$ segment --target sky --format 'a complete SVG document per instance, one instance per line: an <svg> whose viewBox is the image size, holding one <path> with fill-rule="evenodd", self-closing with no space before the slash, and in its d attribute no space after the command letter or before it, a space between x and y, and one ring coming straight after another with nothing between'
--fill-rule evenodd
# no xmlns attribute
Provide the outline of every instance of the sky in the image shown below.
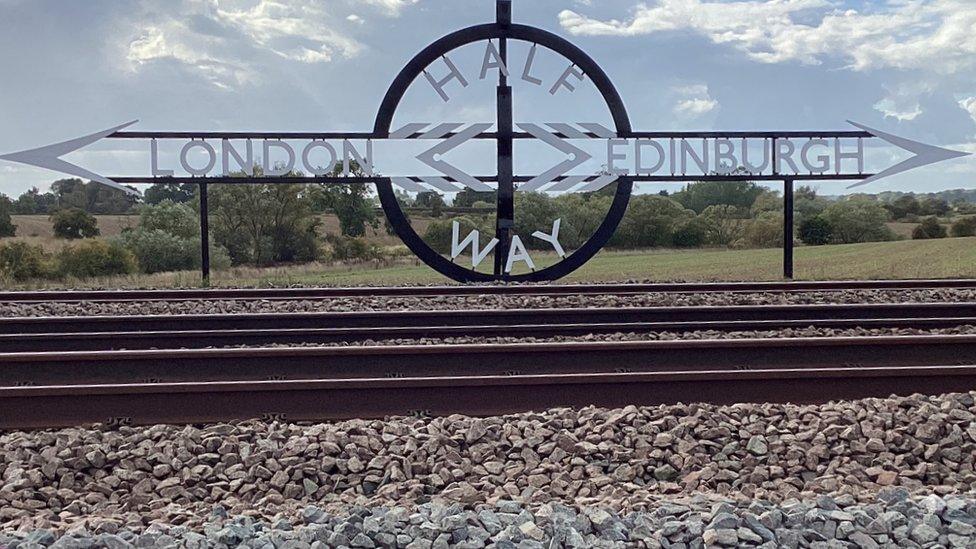
<svg viewBox="0 0 976 549"><path fill-rule="evenodd" d="M137 130L158 131L369 131L386 89L409 58L441 36L464 27L494 21L493 0L57 0L0 0L0 155L73 138L138 119ZM848 119L901 136L964 151L976 151L976 0L514 0L514 20L565 36L594 58L617 86L636 130L844 130ZM493 121L493 82L477 82L483 46L451 56L469 75L472 86L454 90L450 105L413 87L397 115L399 122ZM577 93L548 97L543 88L516 90L516 121L607 122L607 110L594 91L581 86ZM906 173L855 189L866 193L892 190L925 192L976 186L976 155ZM65 158L103 175L149 175L147 143L115 140L97 143ZM0 161L0 192L14 196L35 185L43 189L60 175L49 171ZM872 147L867 154L868 171L878 171L906 157L893 147ZM492 155L474 145L454 159L472 164L472 172L490 171ZM559 73L561 60L540 58L537 70L544 74ZM845 183L817 183L824 195L845 193ZM513 71L519 71L528 49L513 46ZM176 151L163 149L162 161L174 164ZM524 169L553 164L542 159Z"/></svg>

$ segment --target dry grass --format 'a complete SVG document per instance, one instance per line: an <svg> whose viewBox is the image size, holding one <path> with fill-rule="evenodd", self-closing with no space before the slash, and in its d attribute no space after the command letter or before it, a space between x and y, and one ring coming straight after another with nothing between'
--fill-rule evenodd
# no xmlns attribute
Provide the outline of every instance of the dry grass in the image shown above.
<svg viewBox="0 0 976 549"><path fill-rule="evenodd" d="M976 278L976 237L917 241L905 241L796 248L795 278L811 280L927 278ZM781 279L782 251L777 249L757 250L658 250L621 252L605 251L567 278L565 282L599 282L635 280L682 281L748 281ZM307 285L351 286L360 285L444 284L452 283L413 258L392 261L345 265L312 264L269 268L240 267L214 273L211 282L213 286L244 286L253 287ZM106 278L86 281L46 282L24 285L17 287L85 287L108 288L159 287L199 287L201 278L195 271ZM532 253L539 267L551 264L556 258L551 255Z"/></svg>

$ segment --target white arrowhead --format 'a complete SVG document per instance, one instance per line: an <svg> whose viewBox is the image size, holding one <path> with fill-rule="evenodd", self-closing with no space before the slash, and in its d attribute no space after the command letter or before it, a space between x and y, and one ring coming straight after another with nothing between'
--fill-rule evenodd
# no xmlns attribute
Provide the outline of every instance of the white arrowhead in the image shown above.
<svg viewBox="0 0 976 549"><path fill-rule="evenodd" d="M80 149L105 137L132 125L139 121L135 120L103 131L82 137L46 146L0 156L0 160L5 160L48 169L66 174L88 179L120 190L133 195L139 196L140 192L119 184L109 179L63 160L60 157L76 150Z"/></svg>
<svg viewBox="0 0 976 549"><path fill-rule="evenodd" d="M420 161L427 165L452 178L464 186L480 192L493 191L493 188L449 163L439 159L438 156L443 155L492 127L492 123L476 123L456 133L451 137L439 143L416 157Z"/></svg>
<svg viewBox="0 0 976 549"><path fill-rule="evenodd" d="M900 137L865 126L849 120L850 124L896 146L913 153L913 156L866 179L851 185L848 188L864 185L883 178L923 166L951 159L969 155L970 153L960 152L926 144Z"/></svg>
<svg viewBox="0 0 976 549"><path fill-rule="evenodd" d="M519 128L540 140L567 154L572 155L572 158L563 161L520 186L521 191L535 191L580 165L591 159L593 157L582 149L576 147L564 140L557 137L537 124L526 123L519 124Z"/></svg>

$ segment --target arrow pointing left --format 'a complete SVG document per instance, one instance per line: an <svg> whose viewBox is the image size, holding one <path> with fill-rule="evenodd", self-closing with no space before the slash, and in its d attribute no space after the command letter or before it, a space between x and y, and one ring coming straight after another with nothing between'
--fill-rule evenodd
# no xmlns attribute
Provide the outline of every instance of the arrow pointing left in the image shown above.
<svg viewBox="0 0 976 549"><path fill-rule="evenodd" d="M66 174L84 178L106 185L133 195L139 196L139 191L126 187L100 175L63 160L59 157L84 147L138 122L138 119L130 122L99 132L82 137L46 146L4 155L0 155L0 160L4 160L48 169Z"/></svg>

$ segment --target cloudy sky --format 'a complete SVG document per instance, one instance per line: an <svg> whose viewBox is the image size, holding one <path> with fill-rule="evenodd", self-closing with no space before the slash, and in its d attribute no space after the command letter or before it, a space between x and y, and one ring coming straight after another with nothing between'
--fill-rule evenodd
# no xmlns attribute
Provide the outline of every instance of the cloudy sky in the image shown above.
<svg viewBox="0 0 976 549"><path fill-rule="evenodd" d="M494 20L492 0L0 0L0 154L84 135L139 118L142 130L368 131L389 83L408 59L438 37L459 28ZM603 66L622 94L635 130L740 130L847 129L846 119L929 143L976 153L976 0L514 0L515 20L567 36ZM869 185L858 190L933 190L976 186L976 157L969 156ZM149 174L145 143L117 142L96 144L67 158L104 175ZM48 171L0 162L0 192L14 196L32 186L44 187L58 176ZM606 109L584 94L578 102L562 103L556 111L521 109L517 117L541 113L567 121L602 121ZM470 92L450 115L477 120L493 113L492 96ZM893 148L879 148L868 154L868 170L879 170L902 158ZM441 111L417 107L411 113L441 121ZM828 195L842 192L845 185L824 183L819 188Z"/></svg>

